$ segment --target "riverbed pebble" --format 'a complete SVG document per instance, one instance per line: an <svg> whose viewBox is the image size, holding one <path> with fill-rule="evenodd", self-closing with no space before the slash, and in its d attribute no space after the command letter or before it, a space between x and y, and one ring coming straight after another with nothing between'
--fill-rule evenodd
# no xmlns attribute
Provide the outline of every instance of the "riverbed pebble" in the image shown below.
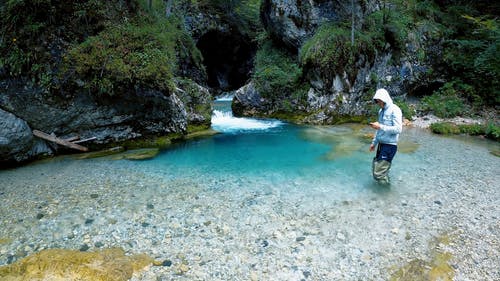
<svg viewBox="0 0 500 281"><path fill-rule="evenodd" d="M9 264L43 249L62 248L90 251L112 247L121 247L129 254L146 253L160 263L137 274L132 280L368 280L386 280L413 261L420 260L431 266L436 253L450 253L449 264L454 271L454 280L500 280L500 212L499 175L500 158L491 155L485 147L470 146L461 140L415 135L421 146L415 155L398 155L392 171L399 179L388 189L369 184L359 188L354 183L365 175L370 183L369 173L337 182L320 178L284 178L271 174L260 177L202 175L187 169L183 175L171 175L168 170L148 168L135 161L81 160L59 160L0 172L1 185L0 206L0 265Z"/></svg>

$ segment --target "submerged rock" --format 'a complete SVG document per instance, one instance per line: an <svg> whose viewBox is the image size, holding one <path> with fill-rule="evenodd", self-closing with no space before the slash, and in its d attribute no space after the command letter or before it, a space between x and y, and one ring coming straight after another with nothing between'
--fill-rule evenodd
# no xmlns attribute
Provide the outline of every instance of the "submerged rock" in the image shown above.
<svg viewBox="0 0 500 281"><path fill-rule="evenodd" d="M129 160L142 160L154 158L156 156L157 156L160 151L158 148L144 148L142 149L137 149L126 151L122 153L113 156L112 158L116 160L126 159Z"/></svg>
<svg viewBox="0 0 500 281"><path fill-rule="evenodd" d="M5 266L0 267L0 279L5 280L51 280L55 281L60 280L82 280L105 281L114 280L118 281L131 279L133 274L145 268L153 263L153 259L145 254L141 254L126 256L124 250L117 248L112 248L93 252L81 252L76 250L60 249L47 249L22 259L15 263Z"/></svg>
<svg viewBox="0 0 500 281"><path fill-rule="evenodd" d="M403 153L407 153L409 154L415 152L420 146L420 144L414 142L408 141L400 141L398 144L398 152Z"/></svg>

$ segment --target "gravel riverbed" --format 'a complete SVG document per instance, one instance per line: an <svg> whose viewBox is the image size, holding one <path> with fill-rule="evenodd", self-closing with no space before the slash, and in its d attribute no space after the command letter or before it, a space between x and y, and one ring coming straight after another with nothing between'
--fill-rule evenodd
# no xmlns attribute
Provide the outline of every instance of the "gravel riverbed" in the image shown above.
<svg viewBox="0 0 500 281"><path fill-rule="evenodd" d="M500 280L500 158L488 153L491 148L498 149L498 144L484 141L478 143L465 139L436 137L417 129L407 130L403 139L414 141L421 145L413 154L398 154L393 163L391 187L381 187L370 181L369 160L361 164L365 171L347 177L340 171L332 171L329 176L319 177L295 176L291 178L270 172L259 177L224 174L199 174L195 169L179 174L149 166L144 162L122 160L114 161L105 158L86 160L60 159L38 163L15 169L0 171L0 265L6 265L43 249L62 248L89 251L119 246L129 254L144 253L162 262L162 266L152 266L134 276L132 280L388 280L425 280L416 278L433 272L445 280Z"/></svg>

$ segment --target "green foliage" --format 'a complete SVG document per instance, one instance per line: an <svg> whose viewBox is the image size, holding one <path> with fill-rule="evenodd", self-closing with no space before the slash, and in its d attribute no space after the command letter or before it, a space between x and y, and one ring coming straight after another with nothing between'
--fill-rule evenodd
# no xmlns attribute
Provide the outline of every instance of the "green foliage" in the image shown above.
<svg viewBox="0 0 500 281"><path fill-rule="evenodd" d="M499 126L493 122L489 122L486 126L485 131L485 136L489 138L498 141L500 141L500 126Z"/></svg>
<svg viewBox="0 0 500 281"><path fill-rule="evenodd" d="M430 128L432 132L439 134L459 134L460 132L460 130L457 125L456 125L452 123L442 122L437 122L439 123L434 123L430 125Z"/></svg>
<svg viewBox="0 0 500 281"><path fill-rule="evenodd" d="M446 118L458 116L465 112L463 105L463 100L455 96L441 96L438 94L434 94L426 97L422 100L423 104L422 110L427 111L432 111L435 115L439 117Z"/></svg>
<svg viewBox="0 0 500 281"><path fill-rule="evenodd" d="M96 94L116 95L128 88L139 86L158 89L167 92L172 90L176 58L176 45L182 38L181 33L172 21L150 25L140 25L126 24L107 29L96 36L91 37L81 44L74 45L69 51L64 61L63 74L67 80L72 81L71 77L83 80L83 87Z"/></svg>
<svg viewBox="0 0 500 281"><path fill-rule="evenodd" d="M415 110L414 106L410 105L406 102L401 99L397 99L393 101L401 110L404 118L411 120L416 113L416 108Z"/></svg>
<svg viewBox="0 0 500 281"><path fill-rule="evenodd" d="M257 52L255 60L255 71L253 75L253 78L259 91L263 96L276 100L280 100L280 97L293 96L297 99L301 99L304 94L302 91L301 82L302 70L290 57L290 55L281 50L274 47L270 41L268 41L262 45Z"/></svg>
<svg viewBox="0 0 500 281"><path fill-rule="evenodd" d="M112 22L120 22L136 9L135 1L128 1L128 5L119 5L120 0L106 1L91 0L87 1L61 1L39 0L35 1L19 0L9 0L0 6L0 33L3 37L0 41L0 67L5 75L17 77L18 76L30 77L36 82L42 81L45 85L47 79L51 78L59 60L61 52L68 44L80 41L87 36L97 33Z"/></svg>
<svg viewBox="0 0 500 281"><path fill-rule="evenodd" d="M300 51L300 60L303 65L309 65L312 67L318 67L322 69L330 69L335 73L341 73L345 65L353 62L351 47L350 30L347 28L340 27L332 24L328 24L320 27L313 37L309 40L305 42Z"/></svg>
<svg viewBox="0 0 500 281"><path fill-rule="evenodd" d="M466 125L457 125L460 132L461 133L471 135L485 135L485 126L478 124L470 124Z"/></svg>
<svg viewBox="0 0 500 281"><path fill-rule="evenodd" d="M397 12L405 17L407 22L410 23L417 24L426 21L438 22L442 18L442 13L438 5L434 1L430 0L391 0L395 5L389 7L393 10L396 10Z"/></svg>
<svg viewBox="0 0 500 281"><path fill-rule="evenodd" d="M0 31L2 35L0 42L0 75L11 77L27 77L47 91L61 90L68 94L81 87L96 95L104 94L114 95L137 86L157 89L167 92L173 87L172 79L176 72L178 60L192 64L202 69L202 57L191 37L183 29L182 22L174 16L165 19L165 2L161 0L151 1L152 9L148 8L149 0L124 0L101 1L97 0L79 1L61 1L39 0L35 1L11 0L0 6Z"/></svg>
<svg viewBox="0 0 500 281"><path fill-rule="evenodd" d="M500 58L498 55L500 48L500 37L499 22L498 18L491 16L475 16L476 12L471 6L451 6L446 14L446 20L450 33L446 41L443 55L443 59L447 69L448 75L458 77L465 82L475 87L477 91L477 95L481 98L481 102L487 105L498 105L500 102Z"/></svg>
<svg viewBox="0 0 500 281"><path fill-rule="evenodd" d="M356 32L354 44L352 44L350 27L345 24L338 24L326 23L321 26L312 37L302 45L300 52L300 61L303 66L307 68L318 68L325 78L331 82L334 74L341 74L345 70L352 82L356 78L358 67L354 64L360 56L364 56L367 60L373 60L377 49L383 46L381 34L374 32Z"/></svg>
<svg viewBox="0 0 500 281"><path fill-rule="evenodd" d="M437 117L448 118L466 114L469 109L466 102L467 100L476 98L474 88L457 80L447 83L430 96L427 96L422 99L421 110L427 112L433 112Z"/></svg>
<svg viewBox="0 0 500 281"><path fill-rule="evenodd" d="M489 122L485 125L477 124L461 125L457 125L452 123L446 122L439 122L431 124L430 128L432 132L439 134L457 134L478 135L482 135L490 139L498 141L500 140L500 127L493 122Z"/></svg>
<svg viewBox="0 0 500 281"><path fill-rule="evenodd" d="M252 37L256 36L255 32L261 30L260 13L260 6L261 0L247 0L245 1L240 1L238 5L234 9L235 18L239 20L241 24L239 25L242 32Z"/></svg>
<svg viewBox="0 0 500 281"><path fill-rule="evenodd" d="M260 0L196 0L194 1L190 1L190 4L197 6L200 10L207 11L211 14L215 14L219 15L229 23L237 27L240 32L251 37L252 38L256 36L256 32L262 29L260 18Z"/></svg>
<svg viewBox="0 0 500 281"><path fill-rule="evenodd" d="M407 38L407 33L409 22L409 18L403 15L399 10L387 9L389 8L376 11L369 15L367 17L363 27L364 33L368 34L377 50L382 50L387 42L396 50L402 49Z"/></svg>

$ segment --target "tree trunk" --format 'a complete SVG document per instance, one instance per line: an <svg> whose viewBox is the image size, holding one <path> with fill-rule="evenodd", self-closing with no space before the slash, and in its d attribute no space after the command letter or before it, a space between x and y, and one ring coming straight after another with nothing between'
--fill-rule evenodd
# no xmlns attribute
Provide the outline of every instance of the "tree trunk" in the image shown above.
<svg viewBox="0 0 500 281"><path fill-rule="evenodd" d="M169 17L171 15L173 6L173 0L165 0L166 5L165 12L166 17Z"/></svg>
<svg viewBox="0 0 500 281"><path fill-rule="evenodd" d="M354 5L354 0L351 0L351 13L352 17L351 30L351 43L352 47L354 46L354 42L355 24L355 17L354 12L355 14Z"/></svg>

